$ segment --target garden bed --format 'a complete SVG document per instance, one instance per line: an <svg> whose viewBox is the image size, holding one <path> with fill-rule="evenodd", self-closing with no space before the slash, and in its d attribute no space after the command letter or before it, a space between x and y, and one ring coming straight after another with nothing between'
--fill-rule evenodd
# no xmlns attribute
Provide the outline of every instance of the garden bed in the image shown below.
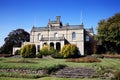
<svg viewBox="0 0 120 80"><path fill-rule="evenodd" d="M118 54L104 54L104 56L103 54L104 58L120 58L120 55Z"/></svg>
<svg viewBox="0 0 120 80"><path fill-rule="evenodd" d="M84 63L91 63L96 62L100 62L102 61L98 59L93 57L86 57L82 58L75 58L67 59L66 62L76 62L81 63L79 62Z"/></svg>

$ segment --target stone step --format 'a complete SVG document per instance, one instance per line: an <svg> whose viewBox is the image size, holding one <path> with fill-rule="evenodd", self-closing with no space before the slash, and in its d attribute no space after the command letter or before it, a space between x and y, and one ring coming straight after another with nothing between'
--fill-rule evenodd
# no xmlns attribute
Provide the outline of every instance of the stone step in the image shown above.
<svg viewBox="0 0 120 80"><path fill-rule="evenodd" d="M75 68L67 67L63 69L61 69L54 74L58 77L69 77L78 78L76 77L81 78L86 77L97 76L97 75L94 69L92 68Z"/></svg>

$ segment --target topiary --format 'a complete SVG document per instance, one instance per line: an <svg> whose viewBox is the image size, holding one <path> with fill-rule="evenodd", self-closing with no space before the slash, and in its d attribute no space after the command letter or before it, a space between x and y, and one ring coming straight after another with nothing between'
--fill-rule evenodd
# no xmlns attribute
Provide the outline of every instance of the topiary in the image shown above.
<svg viewBox="0 0 120 80"><path fill-rule="evenodd" d="M35 44L28 44L24 46L21 48L21 49L20 53L22 57L27 58L34 58L36 55L36 48Z"/></svg>
<svg viewBox="0 0 120 80"><path fill-rule="evenodd" d="M48 45L44 45L40 50L39 54L46 56L49 55L57 53L56 52L56 50L52 47L48 48L50 47Z"/></svg>
<svg viewBox="0 0 120 80"><path fill-rule="evenodd" d="M60 53L57 53L50 55L54 58L59 59L63 58L63 57Z"/></svg>
<svg viewBox="0 0 120 80"><path fill-rule="evenodd" d="M60 52L62 56L63 55L64 58L76 57L80 56L78 54L78 49L76 45L72 44L66 44L66 46L65 44Z"/></svg>

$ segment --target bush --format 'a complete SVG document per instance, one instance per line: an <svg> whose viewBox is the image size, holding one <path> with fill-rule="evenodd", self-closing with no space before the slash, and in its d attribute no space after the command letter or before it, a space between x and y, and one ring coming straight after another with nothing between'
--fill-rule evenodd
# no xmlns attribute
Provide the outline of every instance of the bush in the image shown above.
<svg viewBox="0 0 120 80"><path fill-rule="evenodd" d="M56 50L52 47L51 46L49 50L49 46L47 45L46 45L43 47L42 48L39 53L40 54L45 56L53 54L57 53L56 52Z"/></svg>
<svg viewBox="0 0 120 80"><path fill-rule="evenodd" d="M42 58L42 54L38 53L37 53L36 57L38 58Z"/></svg>
<svg viewBox="0 0 120 80"><path fill-rule="evenodd" d="M61 53L61 55L65 58L76 57L80 56L78 54L78 49L76 45L72 44L68 44L64 45L60 53Z"/></svg>
<svg viewBox="0 0 120 80"><path fill-rule="evenodd" d="M48 51L50 55L55 54L57 51L52 47L50 47L50 49Z"/></svg>
<svg viewBox="0 0 120 80"><path fill-rule="evenodd" d="M59 59L64 57L59 53L56 53L51 55L53 58L58 58L56 59L60 58Z"/></svg>
<svg viewBox="0 0 120 80"><path fill-rule="evenodd" d="M34 58L36 55L36 48L35 44L30 44L26 45L22 47L20 52L22 57L27 58Z"/></svg>
<svg viewBox="0 0 120 80"><path fill-rule="evenodd" d="M15 53L15 55L20 55L20 50L16 50Z"/></svg>

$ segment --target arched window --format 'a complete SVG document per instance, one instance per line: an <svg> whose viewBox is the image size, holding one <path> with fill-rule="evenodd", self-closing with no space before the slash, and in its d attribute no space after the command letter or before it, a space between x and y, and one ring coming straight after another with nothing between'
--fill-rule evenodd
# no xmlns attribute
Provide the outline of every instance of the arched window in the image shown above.
<svg viewBox="0 0 120 80"><path fill-rule="evenodd" d="M57 38L58 37L58 33L57 32L54 34L54 38Z"/></svg>
<svg viewBox="0 0 120 80"><path fill-rule="evenodd" d="M76 39L76 33L74 31L72 34L72 38L73 40Z"/></svg>
<svg viewBox="0 0 120 80"><path fill-rule="evenodd" d="M61 44L62 43L58 42L56 44L56 50L59 51L61 50Z"/></svg>
<svg viewBox="0 0 120 80"><path fill-rule="evenodd" d="M38 34L38 40L41 40L42 39L42 35L40 34Z"/></svg>
<svg viewBox="0 0 120 80"><path fill-rule="evenodd" d="M54 43L52 41L50 44L51 45L49 46L54 48Z"/></svg>

